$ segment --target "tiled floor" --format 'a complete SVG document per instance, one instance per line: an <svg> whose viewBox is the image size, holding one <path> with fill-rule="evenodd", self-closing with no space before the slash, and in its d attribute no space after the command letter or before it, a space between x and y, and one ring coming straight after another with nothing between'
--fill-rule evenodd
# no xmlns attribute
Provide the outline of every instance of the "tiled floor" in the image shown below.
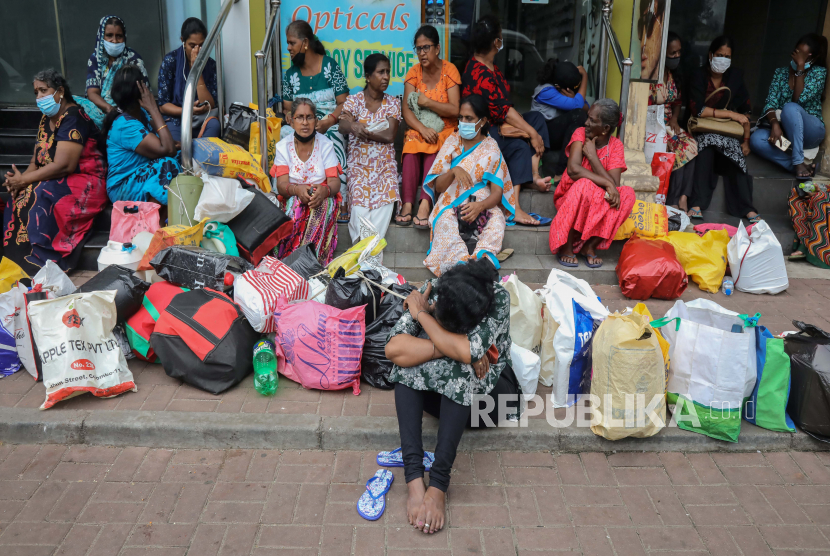
<svg viewBox="0 0 830 556"><path fill-rule="evenodd" d="M0 553L5 556L42 555L81 556L350 555L540 555L562 550L592 556L662 554L765 555L826 554L830 547L830 453L684 454L680 452L553 455L549 453L487 452L458 454L448 495L447 529L429 537L410 528L405 517L406 490L401 469L394 469L395 481L387 497L386 513L375 523L359 518L354 504L377 467L374 453L349 452L203 451L126 448L0 445Z"/></svg>

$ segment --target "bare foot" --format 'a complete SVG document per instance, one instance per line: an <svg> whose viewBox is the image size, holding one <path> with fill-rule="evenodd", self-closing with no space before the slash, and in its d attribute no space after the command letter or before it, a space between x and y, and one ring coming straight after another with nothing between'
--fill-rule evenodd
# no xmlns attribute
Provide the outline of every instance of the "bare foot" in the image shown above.
<svg viewBox="0 0 830 556"><path fill-rule="evenodd" d="M435 533L443 528L445 521L445 498L446 496L444 492L434 487L429 487L424 497L422 507L425 512L425 522L422 529L424 533Z"/></svg>
<svg viewBox="0 0 830 556"><path fill-rule="evenodd" d="M423 503L425 492L425 488L423 479L415 479L407 483L409 496L407 502L407 515L410 524L416 527L420 511L423 507ZM421 527L419 529L423 527L423 521L424 517L421 513L420 518Z"/></svg>
<svg viewBox="0 0 830 556"><path fill-rule="evenodd" d="M812 170L806 164L802 163L795 166L794 172L797 178L808 178L812 176Z"/></svg>
<svg viewBox="0 0 830 556"><path fill-rule="evenodd" d="M540 222L529 215L523 210L517 206L515 212L514 221L521 224L532 225L538 226Z"/></svg>
<svg viewBox="0 0 830 556"><path fill-rule="evenodd" d="M551 177L542 178L538 174L533 176L533 184L536 189L542 192L546 192L550 191L551 185Z"/></svg>
<svg viewBox="0 0 830 556"><path fill-rule="evenodd" d="M677 207L678 209L684 212L688 212L688 197L684 195L679 198Z"/></svg>

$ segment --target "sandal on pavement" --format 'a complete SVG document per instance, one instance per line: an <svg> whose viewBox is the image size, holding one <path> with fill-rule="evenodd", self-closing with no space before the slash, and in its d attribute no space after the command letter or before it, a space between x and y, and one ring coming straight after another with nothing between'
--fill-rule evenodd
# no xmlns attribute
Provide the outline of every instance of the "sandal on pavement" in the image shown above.
<svg viewBox="0 0 830 556"><path fill-rule="evenodd" d="M787 258L790 261L794 261L803 260L807 258L806 254L802 252L803 253L789 255Z"/></svg>
<svg viewBox="0 0 830 556"><path fill-rule="evenodd" d="M377 471L374 476L367 481L366 486L366 491L362 494L357 503L357 510L359 515L365 519L371 521L377 521L384 513L386 504L385 495L389 491L394 480L394 475L388 470L383 469Z"/></svg>
<svg viewBox="0 0 830 556"><path fill-rule="evenodd" d="M378 454L376 460L378 465L386 467L404 467L401 447L391 451L383 451ZM434 452L424 451L423 465L428 473L435 459Z"/></svg>

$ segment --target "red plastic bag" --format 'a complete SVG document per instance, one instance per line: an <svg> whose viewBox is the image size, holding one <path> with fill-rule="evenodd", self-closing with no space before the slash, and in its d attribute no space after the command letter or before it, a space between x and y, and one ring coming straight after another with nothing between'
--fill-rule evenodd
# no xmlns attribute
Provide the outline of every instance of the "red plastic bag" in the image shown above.
<svg viewBox="0 0 830 556"><path fill-rule="evenodd" d="M652 159L651 165L652 169L652 175L660 179L660 185L656 195L656 203L665 204L670 182L671 173L675 162L675 154L671 153L655 153Z"/></svg>
<svg viewBox="0 0 830 556"><path fill-rule="evenodd" d="M659 240L645 240L635 235L624 245L616 268L616 272L623 295L631 299L644 300L652 297L660 299L675 299L681 296L688 284L688 276L676 256L674 248L670 243Z"/></svg>

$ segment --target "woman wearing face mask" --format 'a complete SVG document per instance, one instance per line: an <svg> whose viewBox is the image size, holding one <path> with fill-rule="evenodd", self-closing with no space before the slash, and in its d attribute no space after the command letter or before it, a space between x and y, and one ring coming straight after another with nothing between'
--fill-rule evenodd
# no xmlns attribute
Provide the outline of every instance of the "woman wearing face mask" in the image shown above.
<svg viewBox="0 0 830 556"><path fill-rule="evenodd" d="M702 211L708 208L718 181L715 171L716 158L723 163L718 165L724 179L727 212L734 217L746 217L751 223L761 220L753 206L752 195L752 177L748 174L745 158L749 153L750 124L748 116L751 112L750 98L739 69L731 67L732 41L725 35L714 39L709 46L709 66L701 68L691 80L691 87L689 107L692 115L734 120L743 126L744 134L741 140L714 133L695 134L698 145L698 155L696 159L694 183L689 203L691 207L688 214L692 218L703 219Z"/></svg>
<svg viewBox="0 0 830 556"><path fill-rule="evenodd" d="M184 99L185 88L190 69L195 62L207 37L207 29L199 18L192 17L185 20L182 26L180 36L183 45L167 54L162 61L158 77L158 104L175 142L179 143L181 139L181 119L183 111L182 106ZM193 110L193 137L219 137L220 129L218 118L217 99L218 100L216 62L209 57L198 80Z"/></svg>
<svg viewBox="0 0 830 556"><path fill-rule="evenodd" d="M620 186L621 175L626 169L623 144L612 134L621 123L621 113L618 104L610 99L599 99L589 109L585 127L577 129L567 147L568 167L555 191L554 202L557 211L550 228L549 245L552 252L557 253L560 264L566 267L579 267L575 253L582 251L586 257L586 263L589 268L600 268L603 261L595 252L599 249L608 249L618 229L630 214L635 200L634 190L627 186Z"/></svg>
<svg viewBox="0 0 830 556"><path fill-rule="evenodd" d="M438 154L424 182L424 189L435 204L428 221L432 230L430 245L424 265L437 276L460 262L488 257L496 268L500 267L497 256L501 249L506 224L505 211L510 215L515 213L518 196L497 143L489 134L488 103L482 96L471 95L461 98L458 131L447 139ZM478 235L472 255L459 232L459 224L469 228L474 226L473 236Z"/></svg>
<svg viewBox="0 0 830 556"><path fill-rule="evenodd" d="M50 259L66 271L76 266L82 250L78 248L90 232L93 220L107 202L105 181L106 175L105 161L100 149L98 130L92 121L73 100L68 84L61 74L51 68L36 74L33 83L37 104L43 114L39 126L33 157L27 169L21 173L14 165L12 171L6 173L5 185L12 198L5 206L3 225L4 255L18 264L32 277Z"/></svg>
<svg viewBox="0 0 830 556"><path fill-rule="evenodd" d="M822 109L827 71L826 66L827 38L811 32L798 40L789 66L776 69L762 115L770 126L760 127L749 138L752 151L794 173L798 179L806 179L814 175L815 165L809 166L805 163L804 150L818 148L825 136L825 127L822 116ZM792 153L788 154L776 146L784 136L792 143Z"/></svg>
<svg viewBox="0 0 830 556"><path fill-rule="evenodd" d="M515 184L517 199L521 184L543 191L550 191L550 177L541 178L538 172L540 158L549 145L546 121L542 113L531 111L521 116L509 99L510 89L504 76L494 64L494 59L504 46L501 25L496 16L488 15L480 19L472 28L471 41L475 53L468 63L462 76L462 97L473 94L482 96L488 104L488 119L495 127L490 132L500 148ZM547 225L550 219L530 214L521 209L517 202L515 213L509 217L517 224L530 226Z"/></svg>
<svg viewBox="0 0 830 556"><path fill-rule="evenodd" d="M360 235L360 218L365 218L373 224L380 237L384 238L391 220L395 203L399 201L397 167L393 142L396 137L401 116L400 100L385 93L390 81L390 61L384 54L377 53L367 56L362 67L366 82L364 90L348 97L344 105L339 124L340 133L350 136L348 151L348 184L351 207L349 230L352 242L356 242Z"/></svg>
<svg viewBox="0 0 830 556"><path fill-rule="evenodd" d="M138 67L144 76L145 82L149 83L149 77L147 73L141 56L132 49L126 46L126 28L122 19L113 15L107 15L100 20L95 49L89 59L86 80L86 92L87 98L75 96L75 100L95 123L98 128L102 128L105 115L114 108L116 102L112 99L111 90L114 76L119 69L128 64Z"/></svg>
<svg viewBox="0 0 830 556"><path fill-rule="evenodd" d="M304 97L312 101L317 108L317 131L325 135L333 143L336 155L343 172L339 177L342 183L346 180L345 170L347 169L346 138L339 132L338 123L343 106L349 94L349 90L346 78L337 62L327 55L321 41L313 32L307 21L297 19L286 27L286 45L292 62L291 67L286 70L283 78L282 97L288 125L282 127L282 138L292 133L292 129L290 116L293 99L297 97ZM344 191L339 220L346 223L349 219L348 192Z"/></svg>
<svg viewBox="0 0 830 556"><path fill-rule="evenodd" d="M280 260L306 244L313 244L320 263L325 266L332 260L337 244L337 219L341 198L339 177L342 173L332 142L318 131L318 109L312 101L303 97L295 97L291 104L291 123L294 133L277 143L274 163L270 174L277 179L277 187L285 212L294 222L292 233L275 248L275 254Z"/></svg>
<svg viewBox="0 0 830 556"><path fill-rule="evenodd" d="M681 80L676 78L681 57L681 38L675 33L669 30L665 61L664 82L650 85L649 105L664 105L664 124L668 138L667 151L675 154L675 161L673 166L666 204L688 212L688 198L692 192L694 173L694 159L697 155L697 144L694 138L679 126L678 120L682 103L682 98L679 84Z"/></svg>

